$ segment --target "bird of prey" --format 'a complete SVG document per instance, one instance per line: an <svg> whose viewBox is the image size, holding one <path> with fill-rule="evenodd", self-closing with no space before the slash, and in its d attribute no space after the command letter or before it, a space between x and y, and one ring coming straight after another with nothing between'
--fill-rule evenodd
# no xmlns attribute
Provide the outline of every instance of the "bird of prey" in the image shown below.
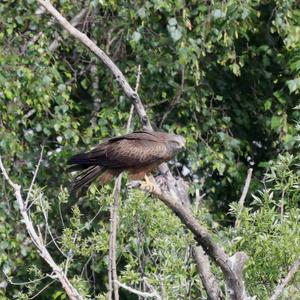
<svg viewBox="0 0 300 300"><path fill-rule="evenodd" d="M125 135L111 138L98 145L91 151L75 155L68 160L68 165L73 165L67 170L72 171L81 171L75 178L71 187L73 191L87 189L92 182L98 178L101 185L106 183L119 174L124 171L128 171L130 180L140 180L145 179L146 183L150 183L146 174L149 173L160 164L173 158L177 153L185 148L185 140L183 136L168 133L151 131L137 131Z"/></svg>

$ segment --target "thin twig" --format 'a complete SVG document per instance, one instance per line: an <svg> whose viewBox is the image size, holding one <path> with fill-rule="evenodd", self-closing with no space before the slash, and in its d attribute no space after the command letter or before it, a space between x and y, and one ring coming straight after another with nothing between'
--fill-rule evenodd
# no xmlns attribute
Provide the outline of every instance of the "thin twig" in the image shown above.
<svg viewBox="0 0 300 300"><path fill-rule="evenodd" d="M39 282L46 278L50 277L53 275L51 274L47 274L44 276L40 278L24 282L13 282L5 272L2 273L5 275L5 276L8 282L12 285L21 286L25 285Z"/></svg>
<svg viewBox="0 0 300 300"><path fill-rule="evenodd" d="M139 296L147 298L155 298L159 300L163 299L155 292L150 293L146 292L142 292L138 290L128 286L118 281L117 282L118 286L123 287L121 288L125 289L130 292Z"/></svg>
<svg viewBox="0 0 300 300"><path fill-rule="evenodd" d="M277 285L272 296L271 295L270 300L277 300L282 293L284 289L293 278L297 271L299 270L300 266L300 255L291 267L288 273L284 279Z"/></svg>
<svg viewBox="0 0 300 300"><path fill-rule="evenodd" d="M157 299L163 299L158 293L154 287L149 283L146 277L143 277L143 281L148 289L154 294ZM162 281L161 279L160 277L160 281Z"/></svg>
<svg viewBox="0 0 300 300"><path fill-rule="evenodd" d="M240 215L242 210L244 206L244 202L248 192L252 176L253 169L251 168L249 168L247 173L247 177L246 178L245 183L242 194L240 198L238 203L239 205L239 211L238 211L235 223L235 227L236 226L238 225Z"/></svg>
<svg viewBox="0 0 300 300"><path fill-rule="evenodd" d="M15 195L19 208L22 218L22 220L26 227L28 233L33 243L37 248L40 256L46 261L53 271L56 277L61 283L66 293L71 300L83 300L83 298L74 287L64 273L60 266L56 264L52 257L46 248L43 242L38 235L36 231L28 213L26 209L24 201L21 194L21 186L13 182L9 177L3 165L2 161L0 156L0 168L4 177L8 182L10 186L14 189Z"/></svg>
<svg viewBox="0 0 300 300"><path fill-rule="evenodd" d="M51 285L57 280L53 280L46 285L33 296L32 296L27 299L31 300L35 298L39 295Z"/></svg>
<svg viewBox="0 0 300 300"><path fill-rule="evenodd" d="M43 157L44 145L42 145L40 155L35 171L29 188L26 199L25 200L25 206L27 209L29 198L30 200L30 197L35 180L38 173L39 168Z"/></svg>
<svg viewBox="0 0 300 300"><path fill-rule="evenodd" d="M179 102L181 97L184 90L185 75L185 71L184 67L182 67L181 72L181 82L180 87L176 92L175 96L172 102L170 103L169 108L164 114L160 122L159 127L160 129L163 125L168 116L175 107Z"/></svg>

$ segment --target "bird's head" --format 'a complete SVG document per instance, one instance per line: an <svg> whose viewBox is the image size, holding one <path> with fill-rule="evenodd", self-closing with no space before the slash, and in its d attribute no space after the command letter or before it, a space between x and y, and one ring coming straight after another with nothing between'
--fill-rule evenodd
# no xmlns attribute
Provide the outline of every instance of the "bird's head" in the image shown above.
<svg viewBox="0 0 300 300"><path fill-rule="evenodd" d="M177 153L178 152L183 150L186 149L186 141L184 137L180 135L171 134L170 137L169 141L168 139L169 144L172 148L173 151Z"/></svg>

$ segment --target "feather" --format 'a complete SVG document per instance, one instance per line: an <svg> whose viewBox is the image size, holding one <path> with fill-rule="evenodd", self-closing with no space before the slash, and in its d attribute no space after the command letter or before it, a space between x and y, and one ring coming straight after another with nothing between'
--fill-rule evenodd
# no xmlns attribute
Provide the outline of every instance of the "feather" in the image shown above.
<svg viewBox="0 0 300 300"><path fill-rule="evenodd" d="M76 191L80 189L88 187L103 171L103 168L100 166L91 166L82 172L77 176L75 178L72 183L71 187L71 191Z"/></svg>

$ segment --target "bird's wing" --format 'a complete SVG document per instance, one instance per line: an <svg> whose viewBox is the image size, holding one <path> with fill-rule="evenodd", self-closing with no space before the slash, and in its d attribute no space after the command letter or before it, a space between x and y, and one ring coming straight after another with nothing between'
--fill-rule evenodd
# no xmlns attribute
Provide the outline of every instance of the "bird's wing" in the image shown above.
<svg viewBox="0 0 300 300"><path fill-rule="evenodd" d="M163 161L169 159L169 155L168 150L166 143L163 142L146 139L139 137L134 139L133 136L128 137L124 136L123 138L109 140L107 143L98 145L90 152L86 153L90 161L96 162L102 166L110 168L136 168L155 163Z"/></svg>
<svg viewBox="0 0 300 300"><path fill-rule="evenodd" d="M164 142L165 140L164 136L169 135L166 133L161 132L145 131L136 131L125 135L111 138L106 141L109 142L116 142L116 141L125 139L130 140L140 140L147 141L145 140L156 142Z"/></svg>

